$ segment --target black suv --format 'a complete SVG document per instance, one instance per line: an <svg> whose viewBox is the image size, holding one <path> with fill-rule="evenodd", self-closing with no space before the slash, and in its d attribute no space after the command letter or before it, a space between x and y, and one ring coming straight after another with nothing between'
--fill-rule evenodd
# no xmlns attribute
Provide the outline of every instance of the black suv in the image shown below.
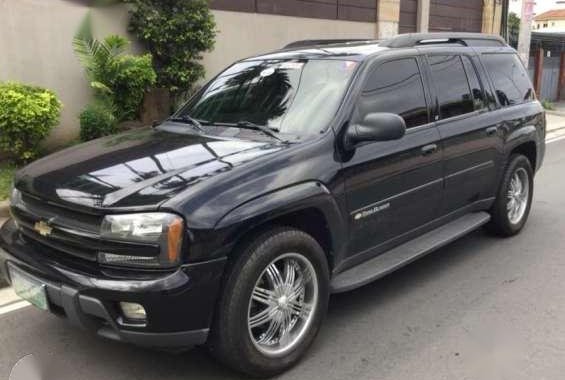
<svg viewBox="0 0 565 380"><path fill-rule="evenodd" d="M498 37L475 34L412 34L381 41L299 42L282 50L236 62L201 89L174 116L159 125L81 144L38 161L17 172L11 203L12 218L0 229L0 266L18 294L40 307L107 338L153 347L182 348L205 344L213 354L235 369L256 376L270 376L293 366L312 344L326 312L329 295L365 285L484 225L502 237L517 234L526 223L532 199L534 175L544 158L545 116L518 55Z"/></svg>

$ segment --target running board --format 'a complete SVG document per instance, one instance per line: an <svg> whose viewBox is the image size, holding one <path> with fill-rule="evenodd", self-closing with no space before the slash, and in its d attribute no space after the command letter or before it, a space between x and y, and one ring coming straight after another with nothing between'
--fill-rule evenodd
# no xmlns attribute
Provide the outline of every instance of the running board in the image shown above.
<svg viewBox="0 0 565 380"><path fill-rule="evenodd" d="M491 217L487 212L477 212L468 214L464 216L390 250L352 268L338 274L333 278L330 285L332 293L338 293L348 291L362 286L381 278L394 271L460 238L487 223Z"/></svg>

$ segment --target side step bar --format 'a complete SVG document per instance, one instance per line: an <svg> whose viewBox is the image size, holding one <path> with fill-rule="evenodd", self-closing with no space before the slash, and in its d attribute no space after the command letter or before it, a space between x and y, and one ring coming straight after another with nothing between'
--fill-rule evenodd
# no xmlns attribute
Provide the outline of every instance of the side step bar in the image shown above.
<svg viewBox="0 0 565 380"><path fill-rule="evenodd" d="M491 217L487 212L477 212L468 214L427 233L413 240L409 241L367 261L336 275L332 280L330 286L331 293L338 293L348 291L362 286L381 278L394 271L460 238L487 223Z"/></svg>

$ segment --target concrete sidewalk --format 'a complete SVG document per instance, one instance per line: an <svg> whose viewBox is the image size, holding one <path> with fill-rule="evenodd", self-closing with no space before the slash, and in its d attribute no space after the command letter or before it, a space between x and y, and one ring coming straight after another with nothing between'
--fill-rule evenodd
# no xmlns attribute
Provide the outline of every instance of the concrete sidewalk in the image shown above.
<svg viewBox="0 0 565 380"><path fill-rule="evenodd" d="M565 102L554 103L555 110L551 111L546 111L547 129L546 141L549 142L555 141L558 139L565 138Z"/></svg>
<svg viewBox="0 0 565 380"><path fill-rule="evenodd" d="M554 110L548 110L547 113L550 114L554 114L560 116L565 116L565 101L561 101L553 103L552 103Z"/></svg>

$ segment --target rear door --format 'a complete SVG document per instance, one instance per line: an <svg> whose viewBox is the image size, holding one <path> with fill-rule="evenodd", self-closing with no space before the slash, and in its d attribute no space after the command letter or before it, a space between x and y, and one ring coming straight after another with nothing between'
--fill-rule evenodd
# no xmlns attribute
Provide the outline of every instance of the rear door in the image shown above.
<svg viewBox="0 0 565 380"><path fill-rule="evenodd" d="M459 211L468 211L494 195L496 188L496 173L501 161L502 138L497 124L490 115L483 85L478 74L473 53L469 54L469 49L459 52L455 51L447 53L444 50L427 54L429 77L432 83L431 88L435 91L433 116L440 135L443 149L444 166L443 167L445 192L439 215L445 215Z"/></svg>
<svg viewBox="0 0 565 380"><path fill-rule="evenodd" d="M543 142L545 138L545 117L542 106L536 100L534 89L522 62L514 50L509 48L498 49L490 48L482 48L480 58L485 72L484 76L490 78L493 94L493 102L496 98L495 110L491 112L491 117L498 123L504 144L502 148L504 161L508 158L512 148L525 142L537 141L537 146L535 146L532 159L536 160L536 151L542 157L545 150ZM504 165L501 165L501 169L498 174L498 182L503 174ZM535 164L540 165L539 159Z"/></svg>
<svg viewBox="0 0 565 380"><path fill-rule="evenodd" d="M343 166L346 182L348 208L350 212L351 238L350 254L358 259L370 257L406 239L408 233L432 220L437 216L442 194L442 176L441 151L438 132L429 118L429 98L426 93L420 69L421 63L418 57L409 56L376 63L370 70L351 122L360 122L368 113L381 112L395 113L403 117L407 125L407 133L401 140L369 143L356 148L351 157Z"/></svg>

